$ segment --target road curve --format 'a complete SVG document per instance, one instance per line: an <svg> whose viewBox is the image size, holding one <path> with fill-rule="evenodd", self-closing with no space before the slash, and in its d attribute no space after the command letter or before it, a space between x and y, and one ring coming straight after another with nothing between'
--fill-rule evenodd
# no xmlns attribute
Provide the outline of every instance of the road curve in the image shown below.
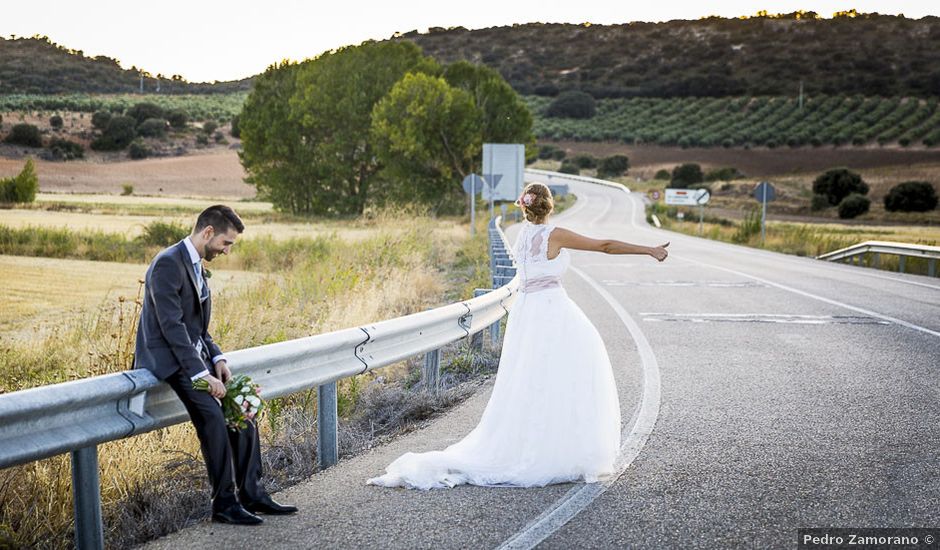
<svg viewBox="0 0 940 550"><path fill-rule="evenodd" d="M553 223L595 237L610 237L649 245L671 240L669 259L661 265L649 258L575 252L564 286L600 330L615 370L629 456L622 475L601 487L567 484L535 489L461 487L444 491L417 492L365 486L363 482L403 452L438 449L459 439L475 425L489 395L488 386L444 417L385 446L320 473L278 496L303 507L298 516L269 518L259 529L203 523L149 544L149 548L175 548L182 544L216 548L255 542L269 548L478 548L515 547L564 548L786 548L794 546L797 528L819 526L935 526L940 524L940 463L935 446L940 432L940 280L881 272L733 246L650 228L645 222L641 198L614 188L568 181L579 200Z"/></svg>

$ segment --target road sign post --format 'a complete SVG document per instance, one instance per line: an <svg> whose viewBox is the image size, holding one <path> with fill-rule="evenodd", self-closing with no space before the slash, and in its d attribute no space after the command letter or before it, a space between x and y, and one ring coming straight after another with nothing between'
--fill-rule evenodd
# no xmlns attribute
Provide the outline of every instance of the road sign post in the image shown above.
<svg viewBox="0 0 940 550"><path fill-rule="evenodd" d="M766 220L767 202L775 200L775 188L768 182L762 180L755 189L753 195L762 204L761 227L761 245L764 246L766 235Z"/></svg>
<svg viewBox="0 0 940 550"><path fill-rule="evenodd" d="M481 192L483 187L484 181L480 176L474 173L471 173L465 177L462 183L463 188L469 197L471 217L470 228L471 236L475 235L475 204L477 194Z"/></svg>

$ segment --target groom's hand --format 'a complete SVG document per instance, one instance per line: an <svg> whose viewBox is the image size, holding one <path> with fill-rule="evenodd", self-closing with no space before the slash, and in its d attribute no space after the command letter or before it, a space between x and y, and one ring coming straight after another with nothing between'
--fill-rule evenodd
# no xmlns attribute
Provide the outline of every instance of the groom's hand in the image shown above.
<svg viewBox="0 0 940 550"><path fill-rule="evenodd" d="M232 376L231 372L227 365L227 360L219 360L215 365L216 376L221 380L223 384L227 384Z"/></svg>
<svg viewBox="0 0 940 550"><path fill-rule="evenodd" d="M210 374L204 377L209 385L209 394L218 399L222 399L226 395L226 390L225 386L219 379L215 377Z"/></svg>

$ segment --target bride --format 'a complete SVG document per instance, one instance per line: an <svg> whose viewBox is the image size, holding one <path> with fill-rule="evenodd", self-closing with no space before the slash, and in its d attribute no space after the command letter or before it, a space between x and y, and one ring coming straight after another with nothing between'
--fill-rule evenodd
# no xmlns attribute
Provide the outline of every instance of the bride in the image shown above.
<svg viewBox="0 0 940 550"><path fill-rule="evenodd" d="M609 358L599 332L561 286L561 278L570 263L567 249L595 251L611 254L647 254L659 261L666 259L668 243L654 248L613 240L592 239L547 223L553 208L551 192L543 183L530 183L516 202L526 217L513 249L521 292L510 311L493 391L479 423L465 438L441 451L403 454L386 468L386 474L366 481L374 485L420 489L445 488L461 484L528 487L580 480L591 483L612 472L620 445L621 421L618 398Z"/></svg>

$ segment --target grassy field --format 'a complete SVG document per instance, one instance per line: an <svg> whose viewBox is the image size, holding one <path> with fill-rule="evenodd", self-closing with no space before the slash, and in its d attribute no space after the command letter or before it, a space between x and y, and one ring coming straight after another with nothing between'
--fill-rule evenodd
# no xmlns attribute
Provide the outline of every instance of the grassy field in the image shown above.
<svg viewBox="0 0 940 550"><path fill-rule="evenodd" d="M228 202L243 212L248 228L229 256L213 262L210 284L215 294L212 333L223 349L234 350L340 329L416 312L471 296L473 288L488 287L485 219L478 220L477 236L471 239L466 221L459 218L430 218L410 209L377 211L357 220L315 220L299 222L273 212L268 204ZM26 209L0 210L0 224L8 238L33 240L32 256L0 255L0 299L5 306L0 314L0 393L130 368L138 307L138 288L149 258L159 247L139 240L141 229L156 221L186 224L206 202L187 198L42 195L38 204ZM186 424L100 447L102 490L109 544L120 548L170 531L205 515L205 478L196 437ZM61 546L67 539L72 515L67 456L0 471L0 547L9 539L19 546ZM380 371L385 382L376 386L374 373L340 383L340 409L345 423L363 422L373 408L391 408L375 428L342 433L341 452L347 454L399 429L410 418L423 418L461 395L460 389L437 398L414 398L416 362L406 362ZM274 401L263 426L266 467L274 487L309 475L316 460L311 454L312 398L310 392ZM476 360L464 352L444 364L463 373ZM120 255L121 262L91 261L87 258L106 253ZM139 508L153 519L142 523ZM285 452L297 456L285 462ZM388 387L388 395L375 392Z"/></svg>

